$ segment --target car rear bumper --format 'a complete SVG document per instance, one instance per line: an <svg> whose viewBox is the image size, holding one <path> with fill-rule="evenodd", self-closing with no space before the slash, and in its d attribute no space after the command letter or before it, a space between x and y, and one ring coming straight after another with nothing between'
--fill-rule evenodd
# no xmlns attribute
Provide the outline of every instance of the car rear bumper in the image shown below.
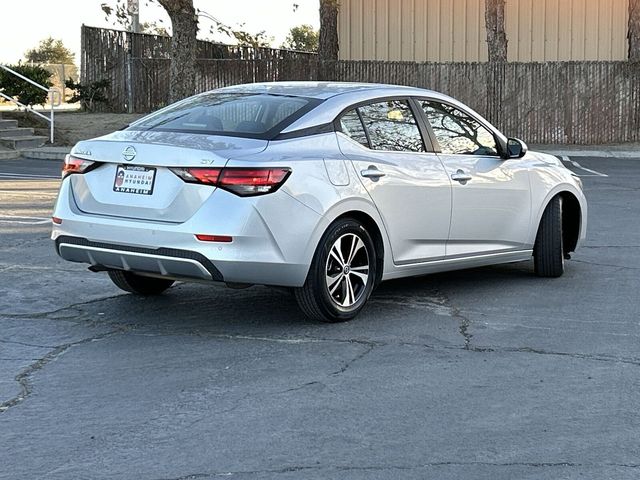
<svg viewBox="0 0 640 480"><path fill-rule="evenodd" d="M178 279L295 287L303 286L310 265L314 232L322 227L319 215L286 193L279 191L263 197L242 198L221 190L216 190L190 219L183 223L161 222L88 214L79 210L72 194L69 180L64 178L53 215L61 220L61 224L53 224L52 235L58 254L66 260L89 264L98 269L119 269ZM231 242L210 242L198 240L195 235L201 233L233 237Z"/></svg>
<svg viewBox="0 0 640 480"><path fill-rule="evenodd" d="M154 249L97 242L93 242L83 238L68 236L59 236L55 242L57 252L63 259L74 262L86 263L100 269L115 269L160 275L176 279L184 278L214 281L224 281L222 274L208 259L199 253L182 250L164 248Z"/></svg>

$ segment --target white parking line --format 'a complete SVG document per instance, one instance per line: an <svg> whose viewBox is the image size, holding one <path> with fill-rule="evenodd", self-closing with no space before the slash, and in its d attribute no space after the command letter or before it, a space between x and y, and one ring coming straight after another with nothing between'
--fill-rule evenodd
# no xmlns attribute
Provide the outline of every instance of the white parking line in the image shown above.
<svg viewBox="0 0 640 480"><path fill-rule="evenodd" d="M570 163L575 167L587 172L591 174L592 175L578 175L581 176L593 176L608 177L608 175L582 166L576 161L570 159L569 156L563 155L561 159L565 162Z"/></svg>
<svg viewBox="0 0 640 480"><path fill-rule="evenodd" d="M6 172L0 172L0 178L19 179L59 179L59 176L46 175L32 174L21 174Z"/></svg>
<svg viewBox="0 0 640 480"><path fill-rule="evenodd" d="M51 218L40 217L18 216L0 216L0 224L8 224L31 225L40 225L44 224L51 223Z"/></svg>

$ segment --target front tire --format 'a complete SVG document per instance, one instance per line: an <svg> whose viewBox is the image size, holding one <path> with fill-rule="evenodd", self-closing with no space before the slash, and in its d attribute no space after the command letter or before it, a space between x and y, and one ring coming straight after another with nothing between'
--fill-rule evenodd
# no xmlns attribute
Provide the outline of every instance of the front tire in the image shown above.
<svg viewBox="0 0 640 480"><path fill-rule="evenodd" d="M364 225L353 219L340 219L330 226L323 236L316 250L307 278L303 287L295 289L295 297L301 309L309 318L324 322L342 322L352 319L361 311L373 290L377 273L377 258L373 240Z"/></svg>
<svg viewBox="0 0 640 480"><path fill-rule="evenodd" d="M128 271L116 270L112 270L107 273L114 284L121 289L127 292L142 295L158 295L164 292L174 284L173 280L142 276Z"/></svg>
<svg viewBox="0 0 640 480"><path fill-rule="evenodd" d="M537 276L544 277L560 277L564 271L564 263L565 259L564 255L562 213L562 197L556 196L549 203L545 209L539 227L534 247L534 269Z"/></svg>

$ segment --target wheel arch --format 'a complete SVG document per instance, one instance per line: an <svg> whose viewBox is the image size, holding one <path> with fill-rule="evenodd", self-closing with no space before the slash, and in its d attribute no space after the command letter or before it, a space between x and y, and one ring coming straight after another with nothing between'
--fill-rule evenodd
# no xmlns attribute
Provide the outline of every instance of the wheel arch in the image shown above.
<svg viewBox="0 0 640 480"><path fill-rule="evenodd" d="M356 220L365 226L372 238L376 252L376 276L375 285L379 284L382 278L384 269L384 265L385 247L382 233L376 221L368 214L360 210L350 210L341 214L331 222L333 224L335 221L346 218L350 218Z"/></svg>
<svg viewBox="0 0 640 480"><path fill-rule="evenodd" d="M574 252L578 245L580 237L582 218L582 214L579 201L575 195L567 191L556 194L563 199L562 206L563 248L565 253Z"/></svg>
<svg viewBox="0 0 640 480"><path fill-rule="evenodd" d="M327 230L336 220L348 217L354 218L364 224L370 232L373 238L377 256L377 283L381 280L385 270L389 268L389 263L392 263L391 248L385 227L376 207L370 202L363 198L349 198L337 203L330 209L324 213L321 220L316 227L308 244L304 255L306 264L310 266L312 260L320 241Z"/></svg>
<svg viewBox="0 0 640 480"><path fill-rule="evenodd" d="M586 202L582 193L567 186L559 186L548 194L538 212L534 226L532 246L534 244L543 214L550 202L556 197L561 197L563 201L562 221L563 223L563 240L565 253L573 252L578 248L586 232Z"/></svg>

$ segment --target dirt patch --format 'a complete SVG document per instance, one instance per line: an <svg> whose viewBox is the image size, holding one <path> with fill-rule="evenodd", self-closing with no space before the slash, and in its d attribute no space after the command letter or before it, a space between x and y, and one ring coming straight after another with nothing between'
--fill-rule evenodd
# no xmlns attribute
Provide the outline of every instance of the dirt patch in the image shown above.
<svg viewBox="0 0 640 480"><path fill-rule="evenodd" d="M55 116L56 127L65 142L65 145L73 145L79 141L93 138L101 136L123 128L132 122L144 116L143 114L92 113L86 113L80 112L74 113L60 113Z"/></svg>
<svg viewBox="0 0 640 480"><path fill-rule="evenodd" d="M144 116L143 114L94 113L76 112L60 112L55 114L55 146L74 146L78 141L94 138L107 134L125 127L132 122ZM2 116L6 119L13 118L17 119L21 127L33 127L36 135L49 136L49 124L45 121L30 113L16 112L3 112Z"/></svg>

